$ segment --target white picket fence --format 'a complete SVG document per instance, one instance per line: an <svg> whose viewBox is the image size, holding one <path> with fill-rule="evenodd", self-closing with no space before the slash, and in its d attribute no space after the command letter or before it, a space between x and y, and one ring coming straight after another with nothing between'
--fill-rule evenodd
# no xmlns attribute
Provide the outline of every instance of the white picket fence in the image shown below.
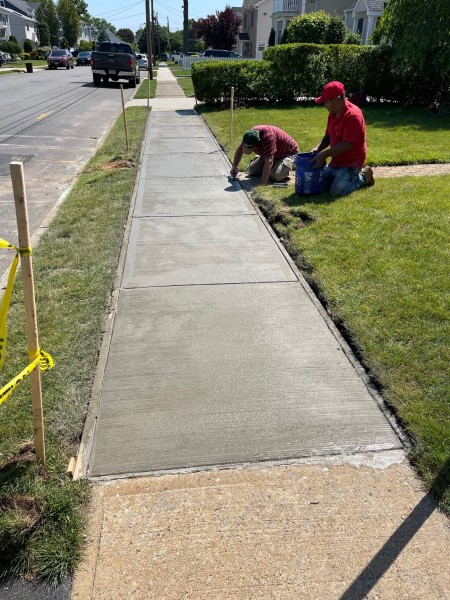
<svg viewBox="0 0 450 600"><path fill-rule="evenodd" d="M213 60L217 61L218 60L222 61L225 60L229 61L242 60L242 59L233 58L213 57L208 57L196 56L198 57L192 56L194 57L183 57L178 59L178 63L186 70L191 70L192 63L200 61L209 61ZM245 59L248 60L257 60L255 59Z"/></svg>

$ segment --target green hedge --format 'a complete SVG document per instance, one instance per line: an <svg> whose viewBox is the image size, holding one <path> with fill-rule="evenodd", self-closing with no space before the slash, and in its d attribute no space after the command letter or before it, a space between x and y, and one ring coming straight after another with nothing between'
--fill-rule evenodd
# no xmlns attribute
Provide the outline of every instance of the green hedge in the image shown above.
<svg viewBox="0 0 450 600"><path fill-rule="evenodd" d="M394 67L392 49L388 47L336 44L332 45L312 44L286 44L266 48L263 61L208 61L193 63L192 76L196 99L212 104L219 104L229 100L231 86L235 87L235 100L242 103L276 102L291 103L301 98L317 97L326 81L337 80L343 82L348 95L363 88L368 96L377 100L383 99L408 103L427 103L439 97L448 97L450 84L431 76L427 79Z"/></svg>
<svg viewBox="0 0 450 600"><path fill-rule="evenodd" d="M245 103L252 102L262 102L276 97L276 83L273 79L271 65L266 61L228 60L216 61L199 61L192 64L192 78L196 99L211 104L219 104L230 100L231 92L231 87L235 87L235 99L239 102Z"/></svg>

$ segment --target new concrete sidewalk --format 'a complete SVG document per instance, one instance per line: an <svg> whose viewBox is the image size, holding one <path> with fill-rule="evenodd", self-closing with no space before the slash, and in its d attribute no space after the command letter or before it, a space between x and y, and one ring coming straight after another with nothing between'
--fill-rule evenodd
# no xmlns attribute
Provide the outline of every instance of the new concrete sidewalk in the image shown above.
<svg viewBox="0 0 450 600"><path fill-rule="evenodd" d="M335 599L377 598L381 600L450 597L450 578L446 564L450 543L449 525L408 467L403 444L378 395L301 276L238 183L228 180L229 164L211 134L166 67L159 66L157 96L152 105L138 186L110 338L103 348L97 395L90 408L77 471L94 481L91 521L86 557L74 580L72 598L79 600L123 598L156 599Z"/></svg>

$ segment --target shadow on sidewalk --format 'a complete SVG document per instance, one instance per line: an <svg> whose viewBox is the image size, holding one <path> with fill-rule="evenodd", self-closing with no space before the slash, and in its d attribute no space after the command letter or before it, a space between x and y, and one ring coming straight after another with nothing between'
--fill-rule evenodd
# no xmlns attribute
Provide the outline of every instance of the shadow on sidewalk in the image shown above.
<svg viewBox="0 0 450 600"><path fill-rule="evenodd" d="M443 497L445 492L449 485L450 471L450 457L432 484L432 491L425 495L406 519L374 557L353 583L346 590L339 600L365 600L372 589L394 563L397 558L427 520L437 508L437 504Z"/></svg>

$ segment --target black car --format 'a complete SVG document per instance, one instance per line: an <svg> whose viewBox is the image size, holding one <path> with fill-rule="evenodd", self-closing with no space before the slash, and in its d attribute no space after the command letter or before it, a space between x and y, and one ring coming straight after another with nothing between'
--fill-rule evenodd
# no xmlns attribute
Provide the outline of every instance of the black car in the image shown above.
<svg viewBox="0 0 450 600"><path fill-rule="evenodd" d="M76 59L76 65L79 66L85 65L90 66L91 62L91 58L92 52L90 51L80 51Z"/></svg>
<svg viewBox="0 0 450 600"><path fill-rule="evenodd" d="M215 49L208 49L210 50L206 50L203 54L203 57L208 58L223 58L240 59L243 57L242 56L235 52L227 50Z"/></svg>

